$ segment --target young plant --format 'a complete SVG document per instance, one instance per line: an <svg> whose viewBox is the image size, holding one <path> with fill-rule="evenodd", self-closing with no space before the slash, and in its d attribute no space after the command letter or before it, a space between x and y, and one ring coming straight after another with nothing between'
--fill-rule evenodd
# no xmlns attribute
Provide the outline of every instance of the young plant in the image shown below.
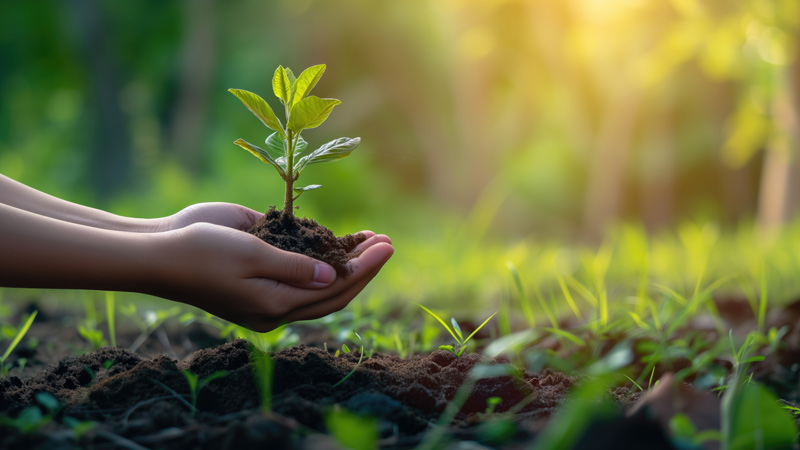
<svg viewBox="0 0 800 450"><path fill-rule="evenodd" d="M9 368L4 364L10 355L28 331L30 328L38 312L37 310L30 314L30 315L25 322L19 329L4 353L0 357L0 370L4 376L7 376Z"/></svg>
<svg viewBox="0 0 800 450"><path fill-rule="evenodd" d="M338 138L301 157L309 144L300 136L303 130L317 127L325 121L335 106L341 103L338 99L316 97L309 94L321 77L326 67L324 64L310 67L296 77L290 69L279 66L275 72L272 82L273 91L284 106L285 118L285 126L279 119L266 101L255 93L239 89L229 89L263 124L274 131L265 141L266 151L242 139L237 139L234 143L251 153L263 162L274 166L285 183L283 213L293 218L293 202L305 191L316 189L321 185L310 185L303 187L295 187L295 183L303 169L310 164L339 160L347 156L359 145L360 138Z"/></svg>
<svg viewBox="0 0 800 450"><path fill-rule="evenodd" d="M455 319L451 317L452 328L445 323L444 320L427 308L419 304L416 305L435 318L448 332L456 341L456 345L440 345L438 349L450 351L458 358L462 355L470 339L494 317L497 313L495 312L490 316L480 325L465 339L459 325Z"/></svg>
<svg viewBox="0 0 800 450"><path fill-rule="evenodd" d="M196 405L199 394L200 391L211 382L227 375L227 371L218 371L213 373L201 381L198 376L187 369L182 372L186 379L190 389L191 401L191 415L193 418L197 410Z"/></svg>
<svg viewBox="0 0 800 450"><path fill-rule="evenodd" d="M343 378L333 385L334 388L342 384L353 375L358 368L362 362L364 354L364 346L363 341L361 337L357 332L353 331L356 336L359 340L360 346L360 354L359 359L355 367L347 374ZM350 349L344 343L342 348L345 353L349 353ZM338 349L335 356L338 356Z"/></svg>

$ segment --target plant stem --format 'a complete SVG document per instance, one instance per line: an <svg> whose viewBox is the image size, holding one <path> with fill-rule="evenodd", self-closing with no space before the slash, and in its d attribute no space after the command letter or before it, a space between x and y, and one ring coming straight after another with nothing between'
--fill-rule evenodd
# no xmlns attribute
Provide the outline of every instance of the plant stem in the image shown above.
<svg viewBox="0 0 800 450"><path fill-rule="evenodd" d="M295 142L295 138L293 132L289 130L287 142L288 146L286 158L286 163L285 192L283 214L288 215L289 218L293 217L293 203L294 197L293 186L296 178L293 171L293 165Z"/></svg>

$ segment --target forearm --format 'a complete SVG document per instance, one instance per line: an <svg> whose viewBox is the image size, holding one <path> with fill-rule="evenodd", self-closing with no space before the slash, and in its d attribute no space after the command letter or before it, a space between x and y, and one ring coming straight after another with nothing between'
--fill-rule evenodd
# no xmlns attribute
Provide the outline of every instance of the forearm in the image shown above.
<svg viewBox="0 0 800 450"><path fill-rule="evenodd" d="M146 219L130 218L117 215L104 211L70 202L41 192L0 174L0 203L36 214L76 224L97 228L112 230L138 232L149 232L158 231L161 219Z"/></svg>
<svg viewBox="0 0 800 450"><path fill-rule="evenodd" d="M9 287L93 289L107 290L144 291L151 280L153 244L156 235L100 229L43 216L4 204L0 204L0 286Z"/></svg>

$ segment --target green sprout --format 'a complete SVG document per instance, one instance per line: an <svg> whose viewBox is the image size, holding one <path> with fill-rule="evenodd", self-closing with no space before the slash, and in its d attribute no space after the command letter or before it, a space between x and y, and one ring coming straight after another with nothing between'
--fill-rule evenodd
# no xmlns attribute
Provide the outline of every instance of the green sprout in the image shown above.
<svg viewBox="0 0 800 450"><path fill-rule="evenodd" d="M353 330L353 332L359 340L360 346L360 355L357 363L355 367L340 380L332 386L335 388L343 383L352 376L361 364L363 359L364 353L364 347L363 340L359 334ZM345 353L350 353L350 349L344 343L342 348ZM336 358L338 355L338 349L335 356Z"/></svg>
<svg viewBox="0 0 800 450"><path fill-rule="evenodd" d="M196 373L194 373L187 369L182 372L188 383L190 389L191 401L191 416L194 417L197 410L196 406L198 397L201 390L211 382L215 380L227 376L227 371L218 371L213 373L201 381Z"/></svg>
<svg viewBox="0 0 800 450"><path fill-rule="evenodd" d="M0 357L0 371L4 376L8 376L9 368L5 364L5 363L13 351L28 331L30 328L38 312L39 311L34 311L29 316L25 322L19 329L4 353Z"/></svg>
<svg viewBox="0 0 800 450"><path fill-rule="evenodd" d="M424 306L416 304L422 309L432 316L446 329L456 342L456 346L450 345L443 345L439 346L439 350L446 350L451 352L458 358L462 355L470 339L494 317L498 313L496 312L490 316L480 325L465 339L461 330L455 318L451 318L452 328L445 323L446 322L433 312Z"/></svg>
<svg viewBox="0 0 800 450"><path fill-rule="evenodd" d="M304 168L311 164L338 160L348 156L359 144L361 138L352 138L342 137L329 142L300 158L309 145L301 136L303 130L317 127L325 121L335 106L341 103L338 99L317 97L309 94L321 77L327 66L323 64L309 67L296 78L290 69L279 66L275 71L272 83L273 91L284 106L286 125L284 126L266 101L255 93L239 89L229 89L263 124L274 131L265 141L266 151L241 139L237 139L234 143L251 153L262 161L275 167L285 184L285 191L283 213L293 218L293 202L304 192L322 187L319 185L310 185L303 187L295 187L295 183Z"/></svg>

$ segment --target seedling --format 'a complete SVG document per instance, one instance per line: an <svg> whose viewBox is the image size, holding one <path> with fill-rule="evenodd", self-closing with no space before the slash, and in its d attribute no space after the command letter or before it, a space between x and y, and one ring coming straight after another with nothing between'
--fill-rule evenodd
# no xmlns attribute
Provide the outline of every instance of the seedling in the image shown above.
<svg viewBox="0 0 800 450"><path fill-rule="evenodd" d="M4 364L10 355L28 331L30 328L38 312L39 311L34 311L19 329L4 353L0 358L0 369L4 376L8 376L9 368Z"/></svg>
<svg viewBox="0 0 800 450"><path fill-rule="evenodd" d="M353 375L360 365L363 359L364 353L364 348L363 341L361 337L357 332L353 331L356 336L359 340L360 346L360 354L359 359L355 367L344 377L339 381L333 385L334 388L344 383L347 379ZM350 351L346 344L343 344L343 350L346 349L345 353L349 353Z"/></svg>
<svg viewBox="0 0 800 450"><path fill-rule="evenodd" d="M501 404L502 403L502 399L503 398L494 396L492 397L487 398L486 403L487 401L487 407L485 411L484 410L484 414L488 415L493 414L497 406Z"/></svg>
<svg viewBox="0 0 800 450"><path fill-rule="evenodd" d="M161 326L169 319L178 315L181 311L180 307L174 307L157 311L153 310L145 310L141 316L140 315L135 304L131 303L120 306L120 310L123 315L135 323L139 329L140 334L129 347L128 350L135 352L147 339L151 334Z"/></svg>
<svg viewBox="0 0 800 450"><path fill-rule="evenodd" d="M211 382L227 375L227 371L218 371L213 373L201 381L196 374L188 370L181 371L186 378L190 389L191 401L191 415L193 418L197 410L196 405L198 396L200 391Z"/></svg>
<svg viewBox="0 0 800 450"><path fill-rule="evenodd" d="M427 308L419 304L416 305L435 318L448 332L452 336L456 342L456 346L450 345L443 345L439 346L439 349L448 351L454 354L458 358L462 355L468 343L474 335L490 321L497 313L495 312L490 316L480 325L465 339L461 330L455 318L451 318L452 328L446 324L444 320Z"/></svg>
<svg viewBox="0 0 800 450"><path fill-rule="evenodd" d="M307 149L308 143L300 136L303 130L317 127L325 121L335 106L341 103L338 99L316 97L309 94L320 79L326 67L324 64L310 67L296 77L290 69L279 66L275 71L272 83L273 91L284 106L286 126L281 122L267 102L257 94L242 89L229 89L264 125L274 131L265 141L266 151L242 139L237 139L234 143L251 153L265 163L273 165L285 183L283 213L293 218L293 202L302 194L307 191L320 188L322 185L310 185L303 187L295 187L295 183L307 165L341 159L349 155L359 144L361 138L350 138L342 137L329 142L303 157L299 156Z"/></svg>

